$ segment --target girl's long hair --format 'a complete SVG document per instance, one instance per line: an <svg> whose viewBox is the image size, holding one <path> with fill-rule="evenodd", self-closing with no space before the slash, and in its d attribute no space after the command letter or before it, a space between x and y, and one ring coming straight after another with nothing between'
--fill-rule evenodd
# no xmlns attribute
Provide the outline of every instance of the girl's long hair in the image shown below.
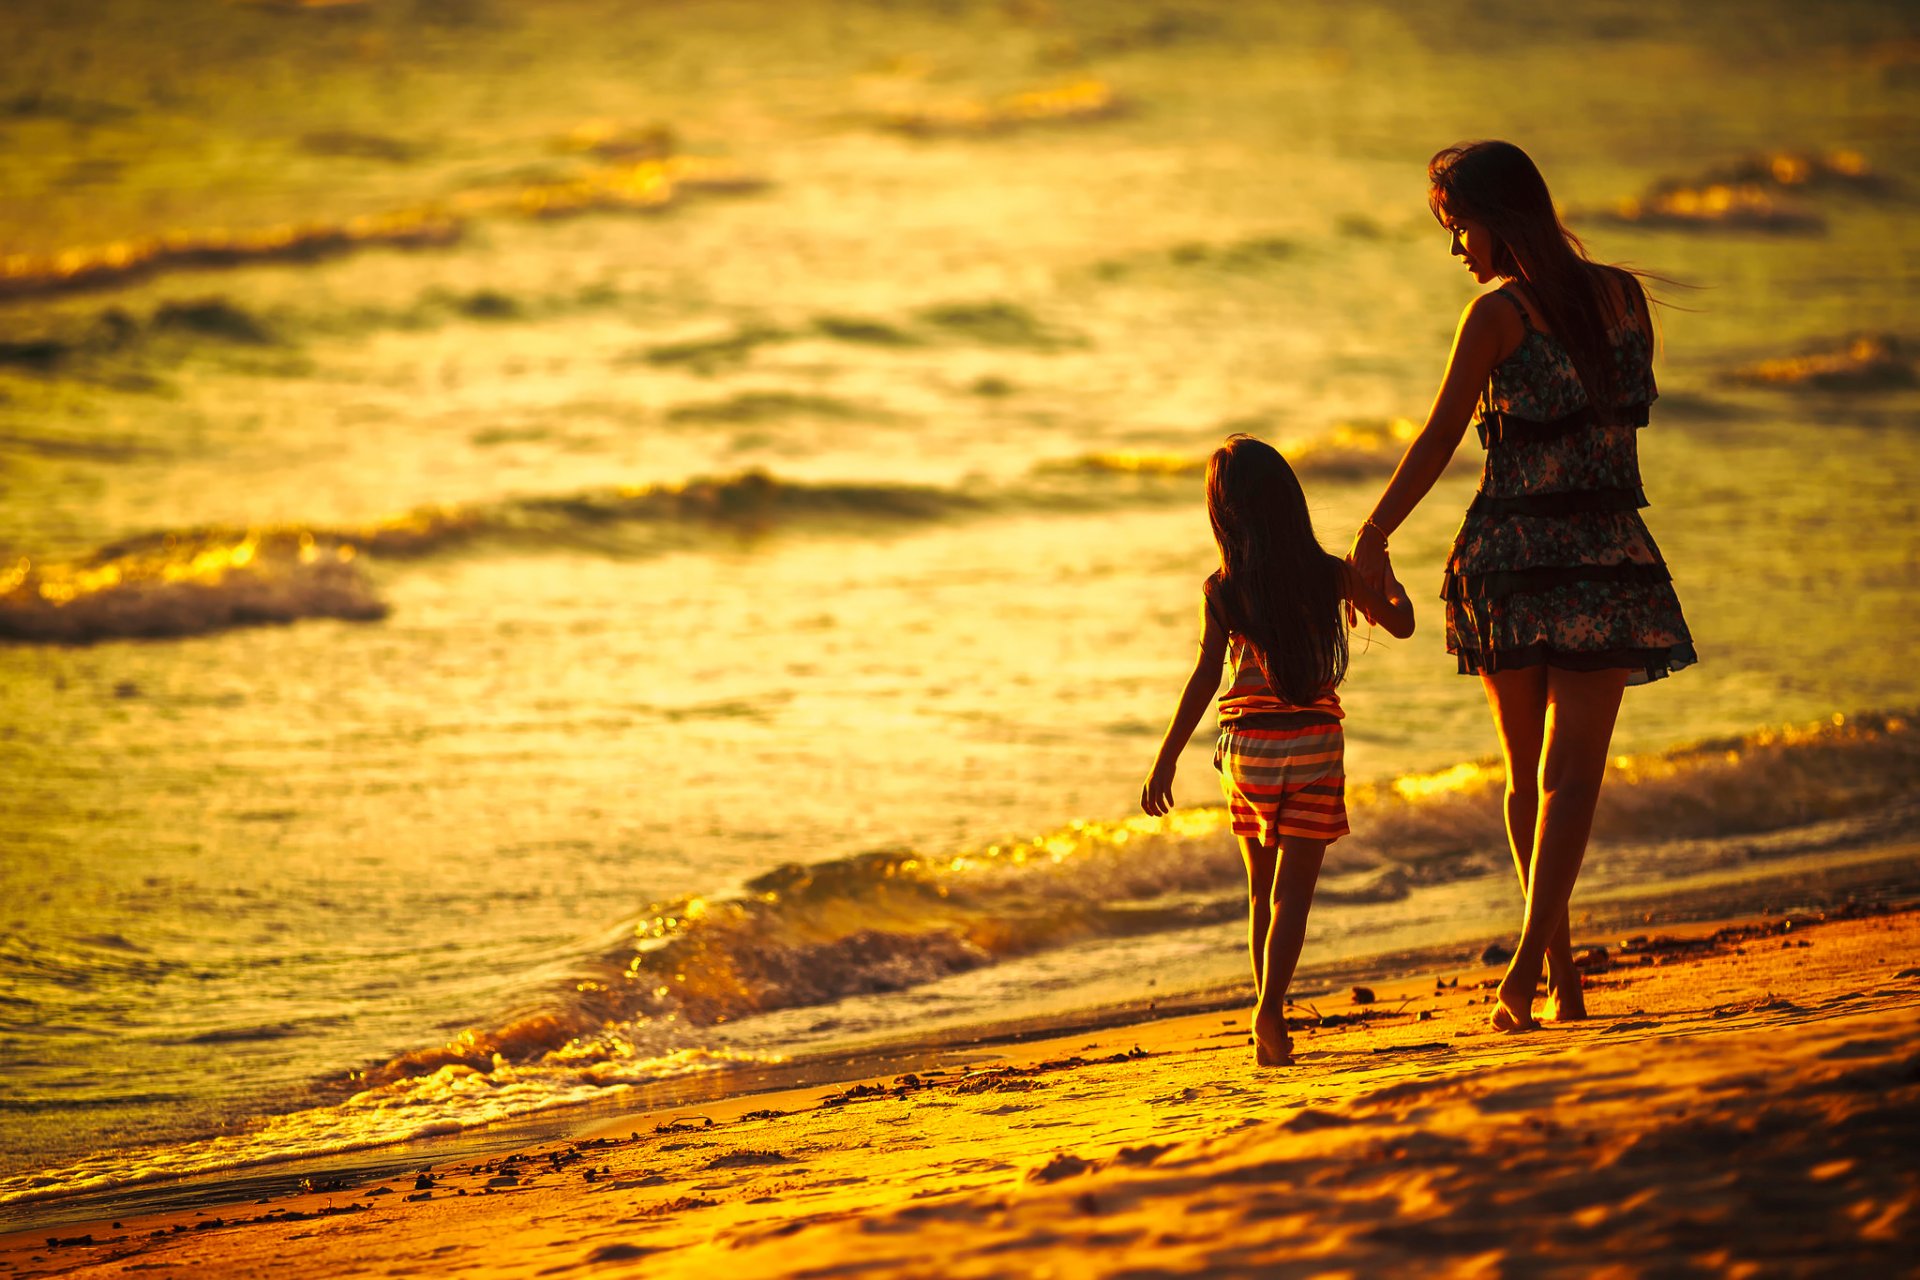
<svg viewBox="0 0 1920 1280"><path fill-rule="evenodd" d="M1344 678L1349 660L1347 633L1341 610L1340 561L1327 553L1317 540L1301 486L1289 465L1271 445L1245 434L1235 434L1211 456L1207 476L1208 512L1222 561L1222 588L1217 594L1230 629L1245 637L1273 692L1296 706L1307 706Z"/></svg>
<svg viewBox="0 0 1920 1280"><path fill-rule="evenodd" d="M1611 421L1620 389L1608 334L1607 278L1618 279L1631 308L1635 294L1645 297L1635 271L1592 262L1580 240L1560 220L1542 174L1520 147L1504 141L1478 141L1445 148L1432 157L1428 167L1430 205L1438 219L1469 219L1483 224L1496 240L1491 265L1496 274L1524 281L1549 328L1571 359L1591 407L1602 422Z"/></svg>

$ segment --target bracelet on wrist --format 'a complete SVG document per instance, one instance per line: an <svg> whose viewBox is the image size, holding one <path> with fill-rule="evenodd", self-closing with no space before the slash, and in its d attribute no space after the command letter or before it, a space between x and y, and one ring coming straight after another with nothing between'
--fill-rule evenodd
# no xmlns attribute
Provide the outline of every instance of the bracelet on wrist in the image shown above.
<svg viewBox="0 0 1920 1280"><path fill-rule="evenodd" d="M1377 524L1375 520L1370 517L1362 523L1361 532L1371 530L1378 535L1384 548L1390 543L1387 533Z"/></svg>

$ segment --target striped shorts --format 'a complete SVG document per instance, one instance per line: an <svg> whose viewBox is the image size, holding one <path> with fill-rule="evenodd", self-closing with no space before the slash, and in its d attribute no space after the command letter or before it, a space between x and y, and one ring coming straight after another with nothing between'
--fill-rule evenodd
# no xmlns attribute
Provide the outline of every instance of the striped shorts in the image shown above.
<svg viewBox="0 0 1920 1280"><path fill-rule="evenodd" d="M1283 834L1331 841L1350 832L1344 799L1344 739L1341 724L1315 718L1287 727L1222 727L1214 759L1229 804L1234 835L1254 838L1263 846L1274 846Z"/></svg>

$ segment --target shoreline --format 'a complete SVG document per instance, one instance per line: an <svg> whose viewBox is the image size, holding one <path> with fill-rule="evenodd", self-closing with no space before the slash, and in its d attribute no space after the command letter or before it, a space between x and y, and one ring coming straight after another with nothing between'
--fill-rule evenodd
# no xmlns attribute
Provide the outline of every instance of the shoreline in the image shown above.
<svg viewBox="0 0 1920 1280"><path fill-rule="evenodd" d="M0 1207L0 1236L269 1199L292 1195L304 1184L350 1186L400 1175L403 1170L507 1152L606 1131L630 1118L695 1107L727 1107L744 1100L926 1070L958 1068L982 1056L1017 1054L1027 1045L1245 1008L1251 998L1242 982L1236 981L1116 1003L944 1026L910 1036L895 1034L779 1060L667 1077L586 1102L566 1104L452 1132L232 1165L180 1176L150 1175L104 1187L23 1199ZM1843 919L1920 908L1903 885L1840 883L1836 901L1796 879L1777 884L1780 900L1799 905L1727 913L1701 892L1599 903L1586 910L1576 951L1604 945L1597 937L1631 934L1660 908L1659 937L1685 939L1728 928L1761 927L1784 920ZM1297 1000L1312 1001L1355 984L1394 990L1428 972L1465 973L1481 967L1470 957L1502 941L1489 938L1306 965L1293 984ZM1881 846L1859 868L1883 865L1920 852L1920 843Z"/></svg>
<svg viewBox="0 0 1920 1280"><path fill-rule="evenodd" d="M1155 1007L1214 1007L1240 999L1244 957L1233 919L1244 919L1244 890L1232 890L1187 916L1184 899L1153 928L1120 931L1082 954L1018 949L957 973L899 979L883 956L874 975L857 959L818 994L727 1026L690 1023L666 1040L605 1021L604 1048L577 1062L560 1040L520 1042L520 1014L474 1014L451 1042L450 1023L348 1048L328 1036L294 1035L278 1076L260 1080L222 1048L158 1081L138 1071L140 1039L105 1038L125 1080L67 1081L23 1058L25 1097L52 1100L79 1085L103 1110L60 1109L11 1117L0 1183L0 1221L78 1221L88 1203L143 1212L181 1202L128 1190L194 1183L194 1202L218 1202L223 1181L280 1194L290 1172L377 1172L400 1163L560 1136L579 1119L672 1101L774 1087L781 1078L840 1078L863 1071L861 1060L910 1062L956 1040L996 1043L1058 1026L1094 1027L1148 1017ZM1850 900L1882 902L1920 895L1912 799L1833 816L1821 781L1843 766L1871 772L1873 788L1896 784L1912 769L1904 715L1879 713L1655 751L1625 830L1645 833L1689 792L1705 786L1731 814L1726 794L1760 804L1769 820L1750 836L1715 830L1704 853L1682 810L1678 830L1658 840L1624 840L1590 868L1575 908L1579 935L1632 932L1654 917L1669 922L1831 908ZM1300 982L1379 980L1423 967L1462 965L1488 942L1506 942L1519 895L1506 866L1434 871L1417 854L1436 832L1413 833L1382 824L1417 853L1324 887ZM572 979L513 1008L557 1009L561 1029L575 1013ZM122 1124L113 1108L122 1094L186 1099L178 1114L133 1107ZM569 972L592 974L623 950L608 935L569 963ZM481 1072L470 1089L433 1074L450 1053ZM862 884L834 907L859 915L874 905ZM750 932L731 925L717 931L724 961ZM965 932L937 914L898 929ZM1785 802L1757 797L1754 780L1782 781ZM495 1035L510 1045L498 1070L485 1061ZM107 1148L99 1135L115 1129L143 1138ZM1735 753L1765 757L1716 774ZM199 1012L191 1027L230 1029ZM53 1218L20 1210L60 1202ZM917 943L899 940L910 971ZM992 902L972 920L991 928Z"/></svg>
<svg viewBox="0 0 1920 1280"><path fill-rule="evenodd" d="M1878 1028L1837 1061L1888 1060L1896 1084L1920 1047L1912 1015L1920 1006L1920 905L1672 927L1598 960L1588 976L1593 1020L1518 1037L1484 1031L1487 965L1377 983L1367 1004L1303 994L1296 1035L1298 1066L1258 1073L1245 1046L1244 1010L1206 1010L989 1045L949 1046L947 1064L648 1108L591 1120L575 1113L571 1136L433 1162L379 1178L159 1212L20 1229L0 1237L0 1274L35 1275L197 1262L240 1276L295 1266L330 1273L473 1244L478 1237L564 1224L580 1238L576 1257L692 1265L714 1240L784 1267L777 1241L817 1226L842 1249L873 1242L843 1227L907 1213L918 1198L994 1216L979 1201L1046 1197L1055 1181L1152 1179L1170 1151L1212 1151L1240 1132L1295 1144L1320 1131L1303 1119L1330 1106L1348 1117L1321 1136L1343 1140L1359 1114L1400 1090L1458 1086L1513 1071L1558 1078L1577 1090L1599 1071L1655 1097L1678 1090L1693 1106L1742 1092L1727 1082L1752 1077L1749 1049L1805 1047L1865 1016ZM563 1259L516 1236L497 1254L463 1256L460 1267L487 1275L536 1274ZM1659 1061L1657 1047L1685 1042L1698 1082L1675 1081ZM1910 1241L1920 1215L1912 1212L1888 1229ZM1717 1057L1703 1045L1733 1037L1746 1047ZM615 1227L622 1239L589 1245ZM607 1218L609 1204L635 1210ZM1169 1106L1185 1121L1169 1128ZM875 1162L897 1172L875 1178Z"/></svg>

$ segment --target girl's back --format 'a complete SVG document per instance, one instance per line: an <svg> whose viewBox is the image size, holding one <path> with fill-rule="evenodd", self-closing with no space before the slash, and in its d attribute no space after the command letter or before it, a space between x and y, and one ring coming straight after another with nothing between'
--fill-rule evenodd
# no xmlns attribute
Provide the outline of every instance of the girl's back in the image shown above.
<svg viewBox="0 0 1920 1280"><path fill-rule="evenodd" d="M1215 571L1203 585L1203 601L1208 614L1227 636L1228 683L1218 700L1219 721L1223 728L1234 724L1253 728L1274 717L1296 716L1305 713L1321 719L1340 720L1344 715L1335 683L1329 683L1298 702L1274 688L1257 647L1249 640L1244 623L1236 624L1241 611L1221 569ZM1329 625L1340 626L1337 603L1329 611Z"/></svg>

